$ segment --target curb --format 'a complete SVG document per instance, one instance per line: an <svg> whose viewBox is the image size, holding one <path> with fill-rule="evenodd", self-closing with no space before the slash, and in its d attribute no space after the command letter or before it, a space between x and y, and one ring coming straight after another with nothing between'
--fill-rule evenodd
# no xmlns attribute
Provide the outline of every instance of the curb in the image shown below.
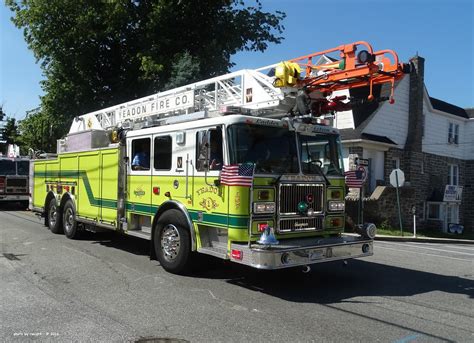
<svg viewBox="0 0 474 343"><path fill-rule="evenodd" d="M388 236L384 236L380 235L375 237L375 241L388 241L409 242L432 243L436 243L459 244L469 244L474 245L474 240L459 239L443 238L429 238L425 237L421 238L410 237Z"/></svg>

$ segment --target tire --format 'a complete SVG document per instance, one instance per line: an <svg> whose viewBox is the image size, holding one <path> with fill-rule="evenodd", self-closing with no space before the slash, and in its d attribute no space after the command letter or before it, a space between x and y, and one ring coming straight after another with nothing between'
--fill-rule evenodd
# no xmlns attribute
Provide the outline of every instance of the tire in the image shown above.
<svg viewBox="0 0 474 343"><path fill-rule="evenodd" d="M63 208L63 214L62 219L63 227L63 231L66 236L71 239L75 239L79 236L80 232L78 228L76 217L76 211L73 202L69 198L66 202Z"/></svg>
<svg viewBox="0 0 474 343"><path fill-rule="evenodd" d="M56 234L63 234L61 209L57 206L55 197L54 199L53 197L48 204L47 211L47 221L50 231Z"/></svg>
<svg viewBox="0 0 474 343"><path fill-rule="evenodd" d="M29 210L29 201L22 201L21 203L21 207L25 210Z"/></svg>
<svg viewBox="0 0 474 343"><path fill-rule="evenodd" d="M154 247L156 256L162 267L169 272L177 274L182 274L188 271L190 263L191 244L189 228L186 220L184 216L179 210L171 209L163 213L158 220L154 229Z"/></svg>

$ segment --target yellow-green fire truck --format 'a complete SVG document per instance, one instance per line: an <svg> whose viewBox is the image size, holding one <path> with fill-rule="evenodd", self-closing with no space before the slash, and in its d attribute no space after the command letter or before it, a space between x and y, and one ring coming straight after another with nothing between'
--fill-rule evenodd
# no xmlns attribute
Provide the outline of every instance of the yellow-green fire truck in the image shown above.
<svg viewBox="0 0 474 343"><path fill-rule="evenodd" d="M360 236L344 235L345 218L344 201L346 192L339 131L328 124L322 108L334 109L334 101L348 107L350 103L331 98L332 92L366 80L377 82L377 73L360 72L361 68L371 69L380 59L367 43L365 52L374 58L366 62L361 54L355 56L354 51L362 42L335 48L344 61L336 69L330 64L311 64L312 59L321 53L255 70L242 70L160 93L76 117L67 136L58 140L57 157L34 161L33 191L32 196L33 210L42 214L52 233L63 233L69 238L76 238L84 228L105 228L151 241L152 253L166 270L176 273L185 271L194 253L202 253L261 269L276 269L372 255L374 230L361 231ZM348 73L356 71L365 76L351 79ZM395 80L400 74L398 69L392 76ZM333 75L346 72L337 79Z"/></svg>

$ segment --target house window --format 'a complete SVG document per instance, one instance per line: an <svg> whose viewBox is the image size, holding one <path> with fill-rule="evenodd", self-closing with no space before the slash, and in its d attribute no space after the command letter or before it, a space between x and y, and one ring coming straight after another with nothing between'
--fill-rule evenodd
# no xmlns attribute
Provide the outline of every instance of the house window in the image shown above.
<svg viewBox="0 0 474 343"><path fill-rule="evenodd" d="M394 157L391 162L392 164L392 170L397 169L401 168L400 167L400 158L396 157Z"/></svg>
<svg viewBox="0 0 474 343"><path fill-rule="evenodd" d="M459 124L449 123L448 136L448 143L451 144L458 144L459 142Z"/></svg>
<svg viewBox="0 0 474 343"><path fill-rule="evenodd" d="M440 209L441 203L429 202L427 204L427 219L441 220L441 211Z"/></svg>
<svg viewBox="0 0 474 343"><path fill-rule="evenodd" d="M448 165L449 170L448 174L448 178L447 183L450 185L455 185L455 186L459 185L459 169L458 165L454 164L449 164L451 165Z"/></svg>

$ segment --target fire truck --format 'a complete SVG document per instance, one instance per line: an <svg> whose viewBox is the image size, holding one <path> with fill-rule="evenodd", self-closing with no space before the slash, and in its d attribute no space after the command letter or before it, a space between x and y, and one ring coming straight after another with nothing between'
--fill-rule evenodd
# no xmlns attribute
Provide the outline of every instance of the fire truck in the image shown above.
<svg viewBox="0 0 474 343"><path fill-rule="evenodd" d="M29 189L29 169L30 163L28 158L18 157L0 157L0 203L6 203L19 202L26 208L28 207L30 194Z"/></svg>
<svg viewBox="0 0 474 343"><path fill-rule="evenodd" d="M173 273L183 273L188 267L195 254L200 253L261 269L276 269L309 265L326 261L343 260L373 255L374 225L357 226L360 235L344 235L346 191L340 137L337 129L331 126L329 120L336 112L346 110L365 102L393 100L393 85L409 71L409 66L399 63L397 54L390 50L374 51L371 45L360 41L257 69L238 71L162 92L76 117L67 136L58 141L56 158L33 161L33 210L44 215L45 223L53 233L63 233L69 238L76 238L83 229L103 228L113 230L150 241L152 257L158 259L164 269ZM363 99L353 99L342 93L354 87L367 87L369 96ZM389 97L375 98L371 89L375 85L389 86Z"/></svg>

